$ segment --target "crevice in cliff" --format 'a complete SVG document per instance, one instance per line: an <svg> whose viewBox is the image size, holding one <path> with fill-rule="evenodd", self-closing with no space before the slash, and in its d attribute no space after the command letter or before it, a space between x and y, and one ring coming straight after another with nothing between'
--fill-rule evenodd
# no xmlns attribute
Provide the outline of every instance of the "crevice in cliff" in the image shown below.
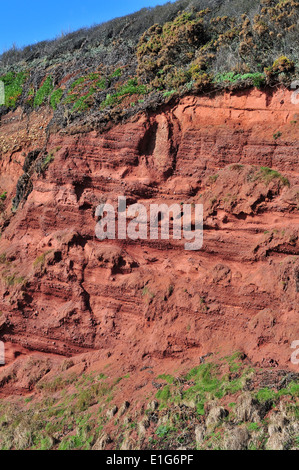
<svg viewBox="0 0 299 470"><path fill-rule="evenodd" d="M158 124L155 120L155 122L149 125L145 131L144 135L143 136L138 145L138 152L140 156L151 156L153 153L156 146L157 132L158 128Z"/></svg>

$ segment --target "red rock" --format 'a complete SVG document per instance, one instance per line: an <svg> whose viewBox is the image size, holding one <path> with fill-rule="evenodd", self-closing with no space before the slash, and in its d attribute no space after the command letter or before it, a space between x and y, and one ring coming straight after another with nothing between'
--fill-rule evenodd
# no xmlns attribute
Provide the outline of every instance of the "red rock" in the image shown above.
<svg viewBox="0 0 299 470"><path fill-rule="evenodd" d="M192 366L204 355L220 351L223 355L240 349L256 364L276 364L280 367L295 369L290 362L292 341L299 339L298 316L299 265L298 258L298 200L299 188L298 155L298 126L291 123L298 109L291 102L291 92L281 89L272 94L254 90L209 97L186 97L175 107L117 126L102 134L95 131L86 134L68 135L62 133L52 134L47 142L47 152L55 150L55 158L43 177L33 175L33 190L3 232L0 242L0 254L4 255L0 282L1 339L23 353L20 358L8 354L8 365L1 369L1 373L14 362L35 352L61 358L79 355L100 369L110 353L116 369L132 367L138 369L149 362L162 369L172 370L182 363ZM186 252L181 241L100 241L95 238L94 210L101 201L115 203L119 195L126 195L129 201L142 203L203 202L205 209L204 247L200 252ZM49 120L49 116L32 117L25 133L25 119L16 112L17 122L10 123L11 115L1 126L0 142L2 147L0 190L8 191L7 208L15 194L16 183L22 172L23 152L42 147L46 134L40 134L33 140L34 127L40 127L39 119ZM274 168L289 179L290 188L276 179L269 183L249 179L262 166ZM275 140L273 136L279 130L282 136ZM12 145L11 135L17 140ZM236 164L244 166L232 168Z"/></svg>

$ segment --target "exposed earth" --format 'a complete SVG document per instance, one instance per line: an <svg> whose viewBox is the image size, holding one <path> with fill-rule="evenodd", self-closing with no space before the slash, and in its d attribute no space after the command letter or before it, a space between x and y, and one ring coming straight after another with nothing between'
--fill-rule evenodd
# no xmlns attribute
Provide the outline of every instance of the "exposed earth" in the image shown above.
<svg viewBox="0 0 299 470"><path fill-rule="evenodd" d="M234 449L298 449L298 364L291 360L293 343L299 340L298 307L299 285L299 146L298 133L299 109L289 88L281 84L271 87L212 91L175 97L151 110L141 111L105 127L90 129L76 121L71 126L59 127L50 107L43 106L28 113L19 105L0 116L0 338L5 344L6 364L0 367L0 448L5 449ZM201 251L185 251L183 240L97 240L95 209L102 202L117 205L117 197L125 195L129 204L204 204L204 242Z"/></svg>

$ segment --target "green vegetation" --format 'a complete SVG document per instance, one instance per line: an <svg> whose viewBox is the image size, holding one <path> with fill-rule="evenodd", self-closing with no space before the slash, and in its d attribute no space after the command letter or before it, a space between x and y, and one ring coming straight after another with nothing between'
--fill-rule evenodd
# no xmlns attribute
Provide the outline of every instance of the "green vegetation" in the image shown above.
<svg viewBox="0 0 299 470"><path fill-rule="evenodd" d="M255 380L254 371L246 363L241 353L237 353L231 356L221 358L215 363L203 364L176 378L168 374L162 374L157 378L168 383L156 393L161 406L153 413L151 407L145 405L138 411L130 406L125 414L111 415L111 402L116 393L119 397L123 392L122 380L131 378L128 373L125 377L108 378L106 374L92 373L79 375L71 369L75 363L70 363L67 369L63 363L60 368L61 375L53 375L48 360L39 364L39 370L45 370L39 377L33 371L32 382L38 390L38 399L33 395L26 399L22 398L8 404L4 399L0 406L0 449L64 450L81 449L90 450L102 432L113 436L114 447L118 449L126 435L132 435L137 446L141 442L135 439L140 433L144 423L151 423L150 437L146 438L144 445L152 449L177 449L178 444L196 449L196 444L193 440L195 426L202 423L201 414L207 416L206 403L216 399L215 407L224 397L243 391L250 381ZM244 427L255 437L254 448L264 450L267 440L267 417L259 422L236 423L235 401L229 405L227 415L206 430L201 447L205 449L222 449L227 424ZM278 408L282 397L292 417L298 416L299 385L293 381L285 389L277 390L264 388L252 393L252 397L258 400L262 409ZM28 372L35 369L37 363L31 360L25 367ZM291 439L289 445L298 447L298 438L295 434ZM43 376L48 373L52 375L51 379ZM145 400L153 400L153 395Z"/></svg>
<svg viewBox="0 0 299 470"><path fill-rule="evenodd" d="M156 397L156 398L164 404L165 404L170 400L172 396L171 391L171 389L169 385L167 385L157 392Z"/></svg>
<svg viewBox="0 0 299 470"><path fill-rule="evenodd" d="M5 208L5 204L4 204L7 198L7 193L6 191L4 192L0 195L0 212L3 213Z"/></svg>
<svg viewBox="0 0 299 470"><path fill-rule="evenodd" d="M171 430L172 430L171 427L170 427L166 425L162 425L158 427L156 431L156 435L161 438L163 438L168 435Z"/></svg>
<svg viewBox="0 0 299 470"><path fill-rule="evenodd" d="M173 384L174 380L174 377L170 376L172 375L163 374L158 376L158 379L161 380L165 381L170 384Z"/></svg>
<svg viewBox="0 0 299 470"><path fill-rule="evenodd" d="M52 93L50 100L50 104L51 106L55 111L57 108L57 107L61 101L63 94L63 90L60 88L56 90Z"/></svg>
<svg viewBox="0 0 299 470"><path fill-rule="evenodd" d="M132 95L136 94L143 95L147 93L147 87L144 85L139 85L138 83L138 79L136 78L132 78L125 84L120 87L115 95L115 96L120 97L127 95Z"/></svg>
<svg viewBox="0 0 299 470"><path fill-rule="evenodd" d="M247 427L249 431L259 431L260 429L260 425L256 423L249 423Z"/></svg>
<svg viewBox="0 0 299 470"><path fill-rule="evenodd" d="M19 449L46 450L56 448L60 450L82 449L87 450L91 448L103 426L108 420L102 407L117 387L117 384L109 384L104 374L91 374L78 377L76 373L71 372L67 375L54 377L52 381L41 381L38 386L41 401L26 400L24 408L24 401L17 404L5 405L4 403L0 404L0 423L6 421L8 426L0 427L0 450L15 448ZM90 407L97 404L97 409L92 414L87 412ZM57 433L62 434L59 445L54 437Z"/></svg>
<svg viewBox="0 0 299 470"><path fill-rule="evenodd" d="M290 186L289 180L277 171L267 167L261 167L260 170L257 175L257 178L260 178L267 184L276 179L280 180L284 186Z"/></svg>
<svg viewBox="0 0 299 470"><path fill-rule="evenodd" d="M229 375L221 375L219 367L210 363L204 364L191 370L184 378L188 382L193 383L185 391L178 395L177 383L168 376L159 376L169 383L157 392L156 398L163 403L164 407L168 403L191 402L195 403L199 415L204 415L204 406L207 400L220 399L228 395L230 395L242 390L245 380L252 372L252 368L246 368L240 373L242 364L239 360L240 354L238 353L221 361L228 363L231 372L238 373L237 377L232 379Z"/></svg>
<svg viewBox="0 0 299 470"><path fill-rule="evenodd" d="M44 172L48 169L49 165L53 162L55 158L54 151L51 151L42 162L41 167L41 171Z"/></svg>
<svg viewBox="0 0 299 470"><path fill-rule="evenodd" d="M112 72L111 78L118 78L122 76L122 72L121 68L116 69L113 73Z"/></svg>
<svg viewBox="0 0 299 470"><path fill-rule="evenodd" d="M290 396L295 399L299 397L299 384L295 382L291 382L287 387L278 391L272 390L274 389L264 388L259 390L256 395L256 399L260 402L262 403L269 402L269 401L274 403L278 401L281 397L286 396Z"/></svg>
<svg viewBox="0 0 299 470"><path fill-rule="evenodd" d="M221 83L226 82L230 83L243 82L249 81L254 87L259 88L266 84L266 75L263 73L257 73L259 72L253 73L239 74L235 72L232 72L234 71L222 74L218 74L214 79L215 83Z"/></svg>
<svg viewBox="0 0 299 470"><path fill-rule="evenodd" d="M116 93L112 94L107 94L106 99L102 102L101 107L103 109L110 106L114 106L120 103L125 96L140 95L144 95L148 93L147 86L138 84L138 78L131 78L128 82L124 84L119 87Z"/></svg>
<svg viewBox="0 0 299 470"><path fill-rule="evenodd" d="M98 26L99 36L105 38L99 47L93 28L84 32L89 37L87 49L77 50L75 36L85 41L81 31L52 42L53 60L48 58L47 44L38 44L22 50L15 49L2 54L7 63L2 69L0 78L5 82L6 106L15 107L18 102L29 107L37 107L48 103L54 111L64 108L64 112L55 115L65 125L92 109L100 113L106 113L106 118L115 120L132 115L132 109L149 108L161 101L168 101L174 96L220 89L239 89L252 86L259 88L281 84L288 86L298 78L299 58L296 46L286 49L286 44L296 44L298 34L299 4L297 0L256 0L242 4L240 10L236 10L229 0L224 0L218 7L212 3L202 11L200 3L187 1L182 4L175 3L149 11L145 9L139 12L136 19L140 22L140 27L136 28L124 18L113 20L123 27ZM14 72L19 63L31 62L32 49L36 50L36 59L29 72ZM39 83L46 70L51 70L51 76L45 76L36 94L32 83ZM126 57L126 62L115 60L112 52L117 46L120 57ZM58 87L54 90L53 77L60 77ZM76 56L76 67L70 59L71 50ZM144 95L148 95L145 106L141 106ZM113 28L114 34L108 33L109 27ZM64 43L66 50L62 53Z"/></svg>
<svg viewBox="0 0 299 470"><path fill-rule="evenodd" d="M0 81L4 82L5 90L5 105L9 108L15 108L18 101L22 94L23 90L23 86L28 76L27 72L22 71L18 73L14 72L9 72L5 75L0 77Z"/></svg>
<svg viewBox="0 0 299 470"><path fill-rule="evenodd" d="M81 77L79 78L73 82L73 83L70 88L70 90L72 90L76 88L80 85L84 83L86 79L85 77Z"/></svg>
<svg viewBox="0 0 299 470"><path fill-rule="evenodd" d="M51 250L48 251L37 257L33 264L34 267L43 267L45 263L47 256L53 251Z"/></svg>
<svg viewBox="0 0 299 470"><path fill-rule="evenodd" d="M54 88L53 84L53 80L51 76L48 76L40 87L37 91L35 95L34 101L33 103L34 107L38 107L45 103L46 99L50 96Z"/></svg>
<svg viewBox="0 0 299 470"><path fill-rule="evenodd" d="M107 88L110 84L111 77L106 78L102 76L101 72L94 72L80 77L75 80L70 87L67 95L63 102L64 105L72 104L72 112L82 112L87 110L93 105L94 99L94 95L98 92ZM116 74L115 76L117 77L120 75Z"/></svg>
<svg viewBox="0 0 299 470"><path fill-rule="evenodd" d="M75 111L82 112L86 110L90 107L92 103L92 99L91 98L94 93L94 89L92 88L86 95L82 96L76 100L73 106L72 110Z"/></svg>
<svg viewBox="0 0 299 470"><path fill-rule="evenodd" d="M176 95L176 90L169 90L171 91L167 91L163 93L163 97L166 98L168 98L174 95L175 93Z"/></svg>
<svg viewBox="0 0 299 470"><path fill-rule="evenodd" d="M2 276L3 281L4 281L8 288L9 287L13 287L18 285L22 285L25 283L26 279L26 278L22 276L18 276L16 273L10 274L5 274L5 272Z"/></svg>

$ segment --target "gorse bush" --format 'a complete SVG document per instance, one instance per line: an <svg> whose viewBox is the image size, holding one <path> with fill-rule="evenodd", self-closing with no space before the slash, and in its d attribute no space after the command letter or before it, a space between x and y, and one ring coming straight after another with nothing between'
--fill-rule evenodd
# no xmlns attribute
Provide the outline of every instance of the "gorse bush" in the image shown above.
<svg viewBox="0 0 299 470"><path fill-rule="evenodd" d="M195 89L209 86L211 82L220 84L237 83L250 83L260 89L272 75L287 74L293 73L295 69L294 61L285 56L279 56L279 52L285 51L285 39L298 30L299 3L293 0L282 2L263 0L260 5L260 15L255 15L252 19L245 14L239 17L227 16L211 16L211 10L207 9L197 12L181 14L171 22L167 23L163 26L155 25L145 32L141 38L137 49L138 67L139 75L156 87L169 88L181 87L192 81ZM261 24L265 25L263 29L259 28ZM293 43L299 42L295 37ZM291 47L289 52L294 54ZM277 56L272 66L273 60Z"/></svg>
<svg viewBox="0 0 299 470"><path fill-rule="evenodd" d="M265 73L270 77L274 76L272 75L277 75L281 73L289 73L294 71L295 69L295 63L286 57L282 56L277 59L274 62L272 66L265 68Z"/></svg>
<svg viewBox="0 0 299 470"><path fill-rule="evenodd" d="M164 26L154 25L141 36L137 49L138 67L138 74L158 87L165 84L168 75L173 73L174 66L178 64L181 66L189 63L195 55L196 49L206 42L206 35L203 26L203 17L209 10L196 13L186 12L177 16L172 22L168 22ZM182 84L188 79L185 77L181 79Z"/></svg>

